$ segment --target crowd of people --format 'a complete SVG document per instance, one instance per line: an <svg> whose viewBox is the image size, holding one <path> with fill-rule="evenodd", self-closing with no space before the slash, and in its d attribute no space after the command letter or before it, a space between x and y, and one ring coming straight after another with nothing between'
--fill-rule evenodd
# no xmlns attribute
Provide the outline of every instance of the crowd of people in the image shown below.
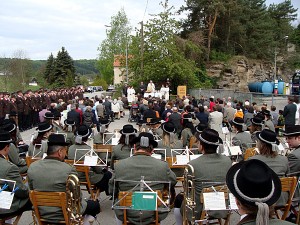
<svg viewBox="0 0 300 225"><path fill-rule="evenodd" d="M84 174L76 171L73 166L64 162L65 159L80 160L84 155L80 150L93 150L93 144L104 145L112 145L112 138L117 135L110 130L109 123L116 122L128 112L132 122L125 125L119 131L117 144L113 146L108 167L90 166L89 178L96 189L108 195L118 196L118 192L131 190L142 177L146 181L159 181L169 183L176 224L182 224L183 194L175 192L176 177L182 176L182 171L177 169L171 170L167 162L151 157L156 148L165 149L161 156L172 157L172 149L197 148L196 152L202 156L188 162L194 169L196 198L195 219L199 219L204 206L199 202L204 181L227 183L229 189L235 197L242 219L238 224L290 224L273 218L272 206L286 202L286 193L282 193L279 178L300 172L300 127L297 120L298 107L296 98L288 97L288 103L281 112L277 113L275 105L269 108L266 104L259 107L256 103L247 101L241 102L229 98L219 99L202 97L198 99L189 95L171 100L162 99L154 96L146 98L139 95L134 97L129 105L126 95L115 100L108 96L96 96L92 98L84 98L81 89L72 88L53 91L40 90L36 92L28 91L23 95L18 91L16 95L2 94L1 105L0 148L0 179L15 180L18 189L14 191L14 199L10 209L0 209L0 219L33 208L28 196L29 190L48 191L65 191L68 176L75 173L81 182L86 179ZM256 146L257 154L245 160L241 159L239 163L218 151L226 140L221 138L225 126L233 135L230 145L239 146L243 153L250 147ZM100 212L99 201L81 199L81 215L85 216L85 224ZM133 210L128 210L127 219L134 224L150 224L155 218L155 213L151 211L137 213ZM62 220L62 212L58 208L39 208L41 216L51 224ZM290 149L286 155L280 155L278 149L278 129L283 127L283 134ZM33 135L27 149L20 132L36 125L37 129ZM28 157L40 159L28 166L21 154L24 150ZM123 210L115 209L117 225L123 223ZM152 190L165 190L163 182L151 186ZM169 214L165 211L159 213L159 221L163 220ZM27 174L28 186L24 185L21 177ZM223 214L211 212L215 218L224 218ZM30 115L24 109L31 104ZM291 220L295 215L291 213L287 219ZM22 100L23 108L18 107ZM100 152L98 157L103 158ZM147 90L146 85L142 90ZM188 219L192 219L189 214Z"/></svg>

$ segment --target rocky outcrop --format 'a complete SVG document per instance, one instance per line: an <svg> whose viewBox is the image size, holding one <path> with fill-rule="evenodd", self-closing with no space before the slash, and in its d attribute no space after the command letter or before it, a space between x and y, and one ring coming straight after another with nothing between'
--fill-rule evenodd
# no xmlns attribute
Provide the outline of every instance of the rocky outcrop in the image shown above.
<svg viewBox="0 0 300 225"><path fill-rule="evenodd" d="M274 79L274 64L267 62L255 60L250 60L244 57L240 56L236 56L226 63L210 63L206 65L206 68L208 76L215 78L217 81L218 88L223 89L228 89L240 91L248 91L248 82L254 82L268 80L270 81ZM277 64L277 77L281 77L285 82L288 82L290 76L293 72L288 70L284 68L283 60L278 59Z"/></svg>

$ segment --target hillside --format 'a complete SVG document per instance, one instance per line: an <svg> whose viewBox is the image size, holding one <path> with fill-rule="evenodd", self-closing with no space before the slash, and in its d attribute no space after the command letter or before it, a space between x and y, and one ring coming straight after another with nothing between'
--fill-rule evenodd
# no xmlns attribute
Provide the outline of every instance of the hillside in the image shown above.
<svg viewBox="0 0 300 225"><path fill-rule="evenodd" d="M78 60L74 60L74 64L76 69L76 73L82 75L88 75L95 74L99 73L95 65L97 60L93 59L82 59ZM37 74L35 73L40 70L46 64L46 60L30 60L32 66L32 70L33 74ZM9 59L5 58L0 58L0 73L3 69L5 64L7 63Z"/></svg>

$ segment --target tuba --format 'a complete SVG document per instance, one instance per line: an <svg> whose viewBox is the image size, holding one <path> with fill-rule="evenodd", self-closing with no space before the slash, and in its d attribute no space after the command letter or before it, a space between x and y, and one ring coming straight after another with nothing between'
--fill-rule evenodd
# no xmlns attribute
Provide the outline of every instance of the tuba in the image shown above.
<svg viewBox="0 0 300 225"><path fill-rule="evenodd" d="M72 225L83 225L83 219L81 213L81 196L80 185L79 180L77 176L73 174L70 174L67 181L66 185L67 203L67 208L69 219L69 224Z"/></svg>
<svg viewBox="0 0 300 225"><path fill-rule="evenodd" d="M191 224L195 224L195 209L196 205L195 198L195 177L193 165L187 164L184 171L184 178L183 187L184 191L183 206L184 204L183 211L183 225L188 225L189 223L187 214L189 213L187 212L191 212Z"/></svg>

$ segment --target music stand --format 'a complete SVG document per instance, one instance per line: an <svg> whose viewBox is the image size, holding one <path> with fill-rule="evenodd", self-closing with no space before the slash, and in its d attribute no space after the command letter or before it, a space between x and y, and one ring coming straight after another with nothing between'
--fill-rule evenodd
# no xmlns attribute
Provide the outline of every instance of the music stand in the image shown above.
<svg viewBox="0 0 300 225"><path fill-rule="evenodd" d="M77 149L75 150L74 163L72 164L76 165L87 166L102 166L107 167L108 157L108 149L106 152L106 156L104 162L93 149ZM81 151L85 151L85 153L83 154L78 153ZM83 160L83 164L79 162ZM76 156L80 155L79 156L79 157Z"/></svg>
<svg viewBox="0 0 300 225"><path fill-rule="evenodd" d="M166 161L166 149L158 148L154 148L153 151L153 155L152 153L151 157L161 160ZM131 148L130 153L130 157L134 156L133 155L133 152L134 148Z"/></svg>
<svg viewBox="0 0 300 225"><path fill-rule="evenodd" d="M141 212L144 211L152 211L169 212L171 207L169 207L171 192L171 181L145 181L142 175L139 181L130 180L114 179L113 192L113 200L112 209L126 209L137 210ZM127 193L118 200L115 195L120 190L116 190L116 184L120 182L124 182L128 184L131 183L134 187L126 191ZM149 187L155 185L164 185L162 186L168 185L168 198L165 202L159 195L158 196L156 191ZM135 205L127 206L120 206L119 203L130 194L132 192L132 201ZM149 197L149 193L153 193L152 197ZM152 208L149 208L149 204L152 205ZM146 201L150 199L150 198L154 201ZM159 206L158 207L157 202L160 202ZM142 196L145 194L147 196Z"/></svg>

